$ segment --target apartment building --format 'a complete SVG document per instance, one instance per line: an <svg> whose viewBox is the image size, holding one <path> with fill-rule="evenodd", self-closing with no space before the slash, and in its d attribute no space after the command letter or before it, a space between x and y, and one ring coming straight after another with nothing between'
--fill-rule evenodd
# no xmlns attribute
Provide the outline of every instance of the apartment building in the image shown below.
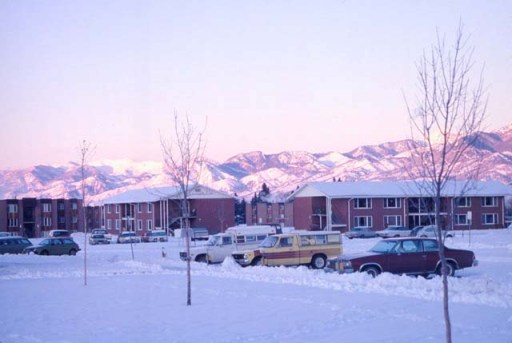
<svg viewBox="0 0 512 343"><path fill-rule="evenodd" d="M59 229L65 229L71 231L83 231L84 226L83 222L82 201L78 199L23 198L21 199L10 199L0 200L0 231L32 238L43 237L47 236L50 230Z"/></svg>
<svg viewBox="0 0 512 343"><path fill-rule="evenodd" d="M433 198L427 194L428 184L419 182L387 182L337 182L309 183L298 189L289 199L293 204L293 221L295 228L310 230L338 230L344 232L356 226L370 227L374 230L380 230L390 225L397 225L411 227L435 224L435 203ZM466 182L451 181L444 187L440 207L442 226L453 230L476 229L492 229L505 227L505 196L512 196L512 187L496 181L482 181L472 182L468 187Z"/></svg>

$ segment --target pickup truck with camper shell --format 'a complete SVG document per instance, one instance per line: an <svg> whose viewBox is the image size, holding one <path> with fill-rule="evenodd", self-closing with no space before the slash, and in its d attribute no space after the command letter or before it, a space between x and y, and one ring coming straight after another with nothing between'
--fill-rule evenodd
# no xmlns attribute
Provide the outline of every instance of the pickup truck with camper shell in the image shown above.
<svg viewBox="0 0 512 343"><path fill-rule="evenodd" d="M189 257L190 261L210 263L222 263L226 257L231 255L235 250L244 249L255 249L264 240L269 236L281 232L280 226L262 225L249 226L243 225L228 228L224 233L220 233L210 236L205 245L190 247L190 255L188 258L186 250L181 250L179 254L181 260L186 261Z"/></svg>
<svg viewBox="0 0 512 343"><path fill-rule="evenodd" d="M261 264L267 266L289 266L308 265L315 269L323 269L326 265L327 259L333 258L342 254L342 240L340 232L334 231L307 231L297 230L284 234L280 234L268 237L259 247L259 254L261 254Z"/></svg>

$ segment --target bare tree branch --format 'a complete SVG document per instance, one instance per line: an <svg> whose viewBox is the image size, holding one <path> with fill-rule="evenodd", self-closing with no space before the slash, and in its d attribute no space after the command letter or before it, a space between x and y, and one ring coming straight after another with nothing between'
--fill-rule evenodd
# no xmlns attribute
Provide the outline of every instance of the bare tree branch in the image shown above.
<svg viewBox="0 0 512 343"><path fill-rule="evenodd" d="M206 145L204 138L204 130L197 130L191 123L187 115L183 121L180 121L177 112L174 110L173 133L169 139L166 139L160 135L160 139L163 155L165 172L171 179L181 190L181 213L186 234L187 268L187 305L191 306L191 272L190 249L190 210L188 202L188 195L191 188L200 178L204 152Z"/></svg>
<svg viewBox="0 0 512 343"><path fill-rule="evenodd" d="M411 179L424 181L421 186L427 195L435 201L435 223L437 227L437 236L440 248L439 254L442 265L443 291L443 305L445 320L446 341L451 343L451 325L448 304L448 286L446 270L447 263L444 254L444 237L442 233L440 210L443 192L454 171L462 165L471 148L478 140L486 111L487 101L483 85L482 71L478 77L474 78L473 48L468 48L468 40L463 33L463 27L460 23L454 45L450 48L445 44L445 39L437 32L436 44L432 46L429 53L425 53L417 65L419 95L416 99L417 107L413 108L406 102L410 122L412 155L411 159L415 167L407 170ZM477 164L467 167L467 179L459 193L464 194L471 186L472 182L478 175L481 166Z"/></svg>

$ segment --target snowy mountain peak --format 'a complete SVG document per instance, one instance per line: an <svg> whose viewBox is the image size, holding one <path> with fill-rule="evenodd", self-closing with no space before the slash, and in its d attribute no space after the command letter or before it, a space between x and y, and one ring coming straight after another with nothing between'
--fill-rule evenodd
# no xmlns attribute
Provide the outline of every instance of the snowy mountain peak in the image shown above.
<svg viewBox="0 0 512 343"><path fill-rule="evenodd" d="M325 153L313 153L302 151L286 151L276 154L265 154L260 151L239 154L222 163L206 159L201 164L199 182L215 189L249 198L260 190L264 182L269 187L274 198L279 198L279 194L284 194L307 182L340 180L345 181L370 180L401 180L408 177L406 170L412 167L409 156L415 152L410 149L410 139L394 142L363 146L346 153L333 151ZM29 197L78 197L81 178L80 165L71 162L64 166L50 166L40 165L25 169L0 171L0 198ZM164 173L162 162L154 161L135 162L129 159L95 161L89 164L85 170L88 181L89 196L96 201L128 189L171 185L170 177ZM482 162L480 174L483 179L512 183L512 125L496 131L480 133L468 153L467 164ZM454 172L454 176L466 177L464 166Z"/></svg>

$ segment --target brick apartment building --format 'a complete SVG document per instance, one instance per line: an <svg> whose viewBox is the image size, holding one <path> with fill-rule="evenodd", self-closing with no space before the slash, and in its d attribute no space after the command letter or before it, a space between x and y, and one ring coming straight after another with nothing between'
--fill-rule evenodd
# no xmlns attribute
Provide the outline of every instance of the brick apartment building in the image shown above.
<svg viewBox="0 0 512 343"><path fill-rule="evenodd" d="M246 225L271 224L280 224L285 227L293 227L293 203L289 202L279 202L275 203L267 202L262 202L250 203L250 202L246 204Z"/></svg>
<svg viewBox="0 0 512 343"><path fill-rule="evenodd" d="M21 199L12 199L0 200L0 231L32 238L43 237L47 236L50 230L59 229L64 229L72 231L83 231L83 224L82 201L79 199L52 199L44 198L40 199L32 198L23 198Z"/></svg>
<svg viewBox="0 0 512 343"><path fill-rule="evenodd" d="M93 209L101 219L93 219L94 222L102 223L100 227L106 228L110 233L115 234L125 231L134 231L141 234L150 230L160 229L171 230L182 227L183 219L180 203L183 197L179 187L161 187L155 188L131 190L105 199L99 209ZM202 227L207 228L210 234L221 232L235 223L235 198L224 193L199 185L195 185L189 190L188 199L188 204L190 211L190 227Z"/></svg>
<svg viewBox="0 0 512 343"><path fill-rule="evenodd" d="M389 225L397 225L411 227L422 225L435 224L435 207L433 199L425 194L424 188L420 183L410 182L328 182L307 184L292 194L289 199L293 204L293 224L296 229L317 230L331 229L345 232L356 226L365 226L379 231ZM442 226L455 230L474 229L492 229L505 227L505 196L512 195L512 187L495 181L475 181L467 191L462 192L463 182L450 181L445 188L441 204Z"/></svg>

